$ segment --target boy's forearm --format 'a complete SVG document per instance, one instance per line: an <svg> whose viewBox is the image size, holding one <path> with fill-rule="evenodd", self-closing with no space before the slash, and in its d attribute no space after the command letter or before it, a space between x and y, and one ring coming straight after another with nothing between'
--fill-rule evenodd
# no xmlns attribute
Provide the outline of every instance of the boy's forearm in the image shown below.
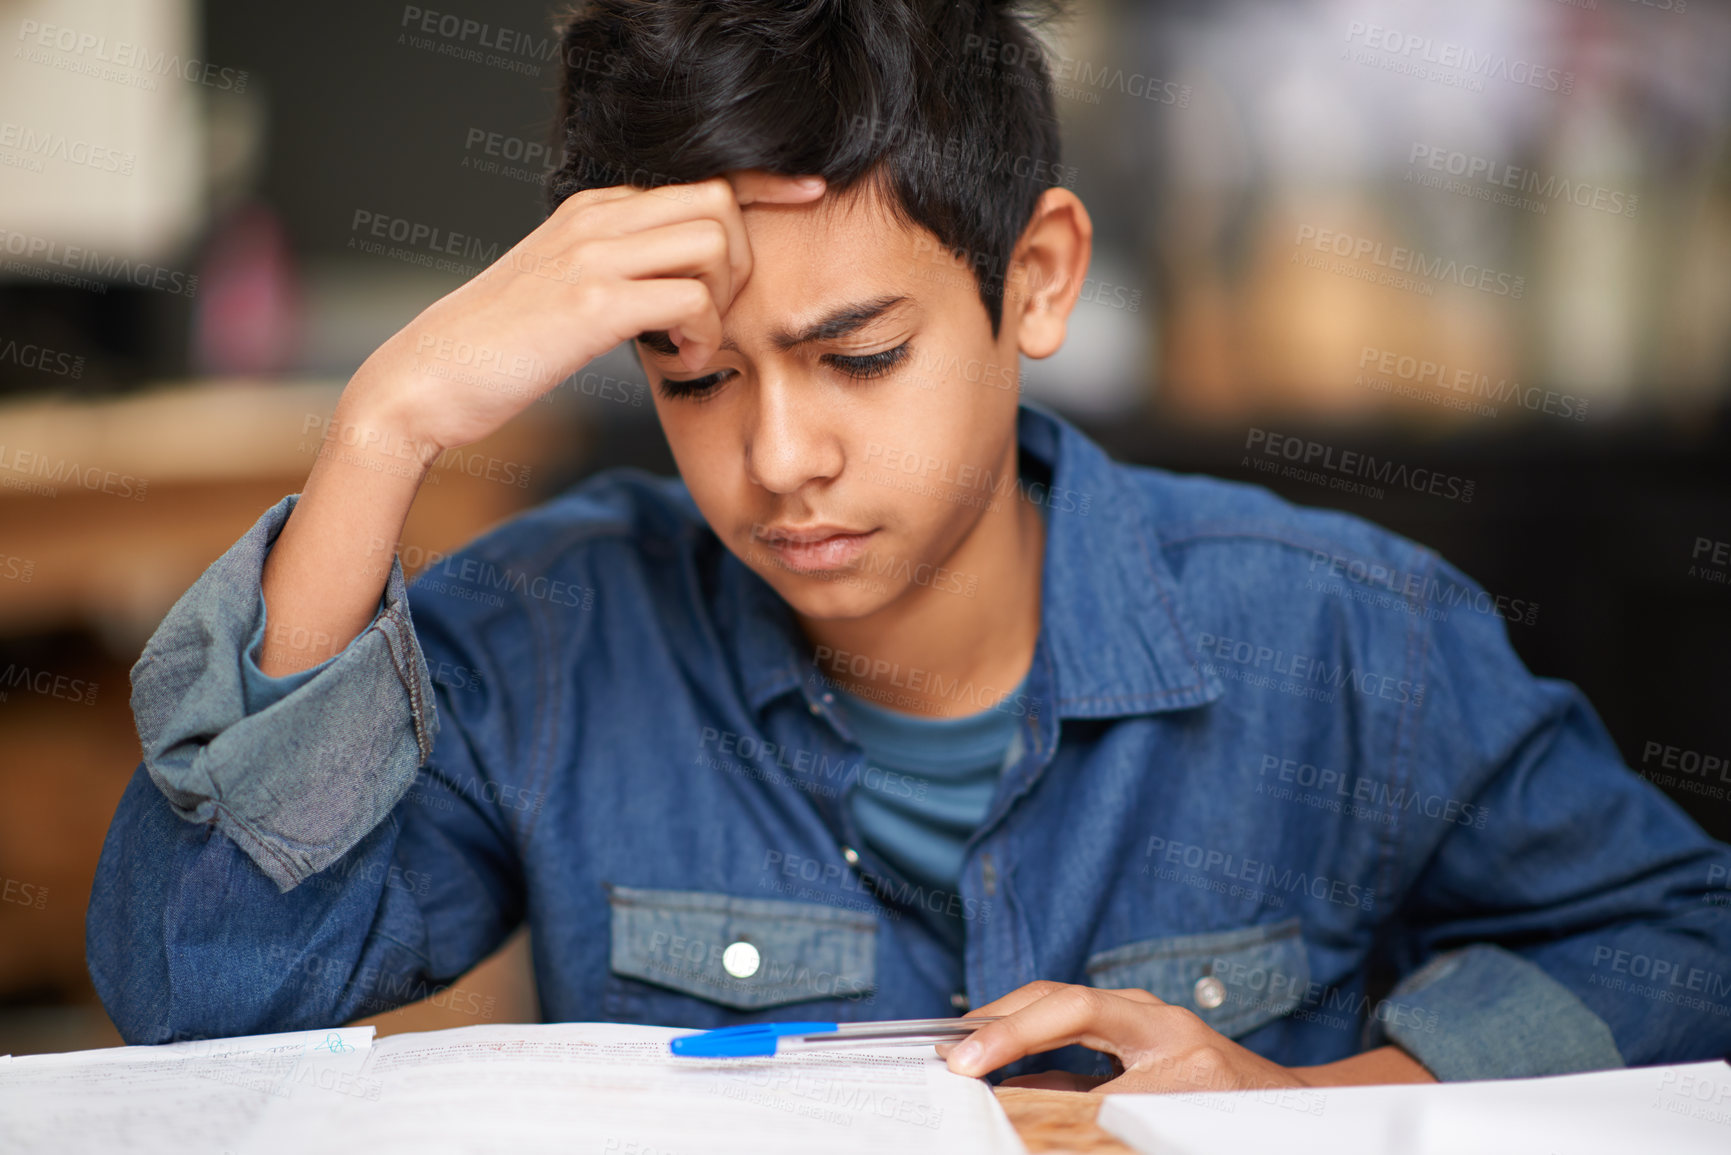
<svg viewBox="0 0 1731 1155"><path fill-rule="evenodd" d="M258 657L259 670L277 678L309 668L342 650L372 621L391 569L397 543L418 489L439 449L416 441L390 410L356 387L366 384L358 378L343 395L300 498L265 561L261 577L268 624Z"/></svg>

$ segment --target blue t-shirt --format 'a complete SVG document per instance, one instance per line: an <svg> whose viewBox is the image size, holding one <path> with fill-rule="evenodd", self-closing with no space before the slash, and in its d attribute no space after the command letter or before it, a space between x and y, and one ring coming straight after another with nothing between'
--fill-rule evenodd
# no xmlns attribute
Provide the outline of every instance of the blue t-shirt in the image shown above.
<svg viewBox="0 0 1731 1155"><path fill-rule="evenodd" d="M934 718L888 709L845 690L836 695L848 724L872 766L895 773L860 776L849 791L848 802L867 843L910 882L943 901L918 904L927 911L950 910L949 896L957 893L966 841L984 818L1001 772L1020 755L1018 717L1007 709L990 708L962 717ZM933 921L959 950L963 939L960 917L946 913ZM1014 703L1026 689L1026 678L1005 701Z"/></svg>

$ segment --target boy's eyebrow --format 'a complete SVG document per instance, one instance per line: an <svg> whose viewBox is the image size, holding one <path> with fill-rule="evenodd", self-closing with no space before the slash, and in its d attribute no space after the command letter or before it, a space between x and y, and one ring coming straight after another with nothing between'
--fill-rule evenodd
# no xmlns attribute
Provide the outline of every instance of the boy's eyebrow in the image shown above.
<svg viewBox="0 0 1731 1155"><path fill-rule="evenodd" d="M778 330L771 334L771 342L783 353L805 343L831 340L851 334L909 298L899 295L887 295L866 301L841 305L798 331ZM663 330L640 333L636 339L656 353L666 356L677 356L678 349ZM719 347L722 351L738 352L737 344L725 337Z"/></svg>

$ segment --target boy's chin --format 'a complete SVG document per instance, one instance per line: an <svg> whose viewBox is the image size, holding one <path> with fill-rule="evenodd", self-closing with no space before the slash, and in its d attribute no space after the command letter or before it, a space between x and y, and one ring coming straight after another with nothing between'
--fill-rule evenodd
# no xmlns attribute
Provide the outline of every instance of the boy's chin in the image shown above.
<svg viewBox="0 0 1731 1155"><path fill-rule="evenodd" d="M795 612L803 617L819 620L849 620L869 616L893 602L903 591L899 586L871 576L855 572L840 572L833 575L800 575L778 568L769 572L759 571Z"/></svg>

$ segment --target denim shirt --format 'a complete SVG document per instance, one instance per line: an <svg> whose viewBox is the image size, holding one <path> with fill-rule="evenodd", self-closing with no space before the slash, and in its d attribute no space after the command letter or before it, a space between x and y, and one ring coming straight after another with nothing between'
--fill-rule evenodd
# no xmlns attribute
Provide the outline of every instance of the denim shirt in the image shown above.
<svg viewBox="0 0 1731 1155"><path fill-rule="evenodd" d="M1035 979L1147 990L1277 1063L1306 1066L1395 1042L1446 1081L1703 1059L1731 1052L1731 848L1712 840L1664 794L1629 770L1580 691L1525 670L1485 592L1430 551L1349 515L1292 506L1259 487L1118 464L1056 415L1025 405L1017 418L1022 454L1050 479L1025 490L1048 511L1040 629L1018 716L1019 746L968 846L956 894L919 889L871 854L843 798L867 765L785 602L717 541L679 480L608 470L493 530L407 585L394 564L377 618L332 661L248 703L242 651L260 628L260 569L297 496L276 504L176 602L131 672L142 758L108 831L88 912L87 952L96 990L128 1043L324 1027L425 997L458 979L527 919L543 1016L550 1021L612 1020L702 1028L753 1021L929 1017L981 1005ZM1100 1070L1101 1057L1075 1046L1019 1062L1008 1071ZM914 912L955 911L967 933L959 957ZM949 574L941 592L969 597L967 582Z"/></svg>

